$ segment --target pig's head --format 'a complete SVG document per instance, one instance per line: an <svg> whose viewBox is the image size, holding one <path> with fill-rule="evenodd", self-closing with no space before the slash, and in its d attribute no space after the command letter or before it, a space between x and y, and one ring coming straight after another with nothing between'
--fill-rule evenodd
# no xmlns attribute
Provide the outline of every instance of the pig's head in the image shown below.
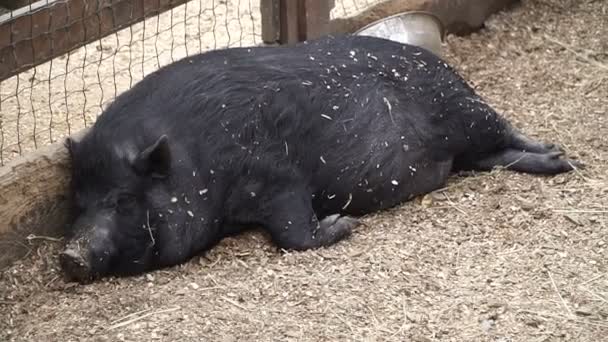
<svg viewBox="0 0 608 342"><path fill-rule="evenodd" d="M153 268L162 249L159 237L161 230L166 230L167 221L163 213L167 213L167 206L171 199L167 184L171 167L171 154L167 137L162 136L150 144L144 144L139 149L133 144L120 147L102 146L93 136L78 143L68 138L66 145L70 153L72 174L71 187L74 220L66 236L66 246L60 257L61 266L69 279L84 283L106 275L130 275L140 273Z"/></svg>

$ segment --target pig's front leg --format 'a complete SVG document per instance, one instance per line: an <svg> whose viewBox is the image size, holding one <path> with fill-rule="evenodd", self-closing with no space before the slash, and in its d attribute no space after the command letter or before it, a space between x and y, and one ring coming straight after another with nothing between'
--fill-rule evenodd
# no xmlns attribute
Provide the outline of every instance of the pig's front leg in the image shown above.
<svg viewBox="0 0 608 342"><path fill-rule="evenodd" d="M262 219L264 227L270 234L275 244L280 248L288 250L304 250L333 245L334 244L350 235L352 231L360 222L356 219L348 216L332 215L319 219L313 210L310 191L299 188L282 190L267 201L260 212L265 214Z"/></svg>

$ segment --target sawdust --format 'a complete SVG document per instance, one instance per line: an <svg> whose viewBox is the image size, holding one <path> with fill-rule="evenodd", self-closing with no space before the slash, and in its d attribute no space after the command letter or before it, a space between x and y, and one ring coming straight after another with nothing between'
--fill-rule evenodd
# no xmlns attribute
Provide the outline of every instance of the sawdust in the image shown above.
<svg viewBox="0 0 608 342"><path fill-rule="evenodd" d="M388 211L369 216L353 237L326 250L281 254L259 232L224 240L218 247L184 265L132 278L108 279L86 287L62 282L56 258L60 243L48 241L0 274L0 340L13 341L200 341L327 341L350 340L385 341L603 341L608 331L608 173L608 133L606 115L608 104L608 31L608 4L602 1L538 0L523 2L523 6L491 18L485 30L466 38L449 37L446 48L448 60L458 68L496 108L528 134L563 145L568 153L586 161L588 169L554 177L531 176L502 171L453 177L446 189Z"/></svg>

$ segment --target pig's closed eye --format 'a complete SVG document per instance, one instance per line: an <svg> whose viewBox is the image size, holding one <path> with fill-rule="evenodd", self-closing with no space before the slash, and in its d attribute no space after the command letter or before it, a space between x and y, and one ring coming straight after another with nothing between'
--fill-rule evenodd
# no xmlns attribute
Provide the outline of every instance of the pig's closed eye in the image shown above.
<svg viewBox="0 0 608 342"><path fill-rule="evenodd" d="M85 207L74 201L74 202L71 203L71 214L76 217L77 216L78 216L85 212Z"/></svg>
<svg viewBox="0 0 608 342"><path fill-rule="evenodd" d="M71 196L73 196L71 204L71 208L72 212L74 215L78 215L84 212L86 208L85 203L81 195L77 193L75 193Z"/></svg>
<svg viewBox="0 0 608 342"><path fill-rule="evenodd" d="M122 195L117 198L116 204L116 208L119 213L123 214L127 214L133 211L136 205L136 200L135 196L131 195Z"/></svg>

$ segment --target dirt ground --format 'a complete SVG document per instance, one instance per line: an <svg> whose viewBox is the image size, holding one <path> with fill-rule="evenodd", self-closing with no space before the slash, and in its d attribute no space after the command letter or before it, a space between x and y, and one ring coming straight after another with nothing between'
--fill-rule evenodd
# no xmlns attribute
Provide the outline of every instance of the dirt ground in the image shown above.
<svg viewBox="0 0 608 342"><path fill-rule="evenodd" d="M353 237L330 248L300 253L279 253L260 232L227 239L205 255L183 265L132 278L107 279L85 287L62 281L56 258L61 243L46 240L27 257L0 273L0 341L401 341L605 341L608 334L608 177L608 121L608 2L588 0L535 0L491 18L485 30L466 38L449 37L445 47L448 60L502 113L528 134L563 145L568 153L586 162L588 169L554 177L532 176L503 171L454 176L446 188L393 209L367 217Z"/></svg>

